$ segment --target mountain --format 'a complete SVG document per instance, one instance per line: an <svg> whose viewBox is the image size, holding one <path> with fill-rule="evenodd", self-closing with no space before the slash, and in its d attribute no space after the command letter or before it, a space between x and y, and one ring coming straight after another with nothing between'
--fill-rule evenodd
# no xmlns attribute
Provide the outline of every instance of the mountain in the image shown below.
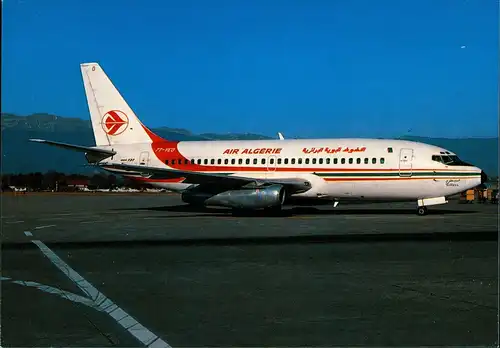
<svg viewBox="0 0 500 348"><path fill-rule="evenodd" d="M73 152L28 142L28 138L39 138L83 145L91 145L95 144L90 121L77 118L72 118L40 113L27 116L21 116L5 113L1 113L2 143L2 173L25 173L39 171L44 172L52 170L68 173L92 173L93 169L84 166L86 162L83 156ZM482 168L491 176L498 176L498 138L463 138L457 139L420 137L416 136L404 136L399 139L412 140L443 147L458 154L461 159L474 164ZM199 140L242 140L277 139L257 134L216 134L212 133L194 134L188 130L164 127L151 129L160 136L168 139L188 141Z"/></svg>

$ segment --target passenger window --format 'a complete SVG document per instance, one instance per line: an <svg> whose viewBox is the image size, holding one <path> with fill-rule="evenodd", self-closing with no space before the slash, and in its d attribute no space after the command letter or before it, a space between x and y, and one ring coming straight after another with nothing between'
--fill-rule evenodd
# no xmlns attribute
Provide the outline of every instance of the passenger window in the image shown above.
<svg viewBox="0 0 500 348"><path fill-rule="evenodd" d="M291 164L295 164L296 160L295 162L295 158L292 158L291 160Z"/></svg>
<svg viewBox="0 0 500 348"><path fill-rule="evenodd" d="M330 164L330 158L327 158L326 160L326 164Z"/></svg>
<svg viewBox="0 0 500 348"><path fill-rule="evenodd" d="M305 164L309 164L309 158L306 158L305 160Z"/></svg>
<svg viewBox="0 0 500 348"><path fill-rule="evenodd" d="M188 163L189 165L189 160L187 159L186 158L184 162L186 166Z"/></svg>
<svg viewBox="0 0 500 348"><path fill-rule="evenodd" d="M264 157L261 161L261 164L265 164L266 162Z"/></svg>
<svg viewBox="0 0 500 348"><path fill-rule="evenodd" d="M174 158L172 161L172 165L175 165L176 161Z"/></svg>
<svg viewBox="0 0 500 348"><path fill-rule="evenodd" d="M302 158L298 158L298 164L302 164Z"/></svg>
<svg viewBox="0 0 500 348"><path fill-rule="evenodd" d="M316 158L313 158L312 160L312 164L316 164Z"/></svg>
<svg viewBox="0 0 500 348"><path fill-rule="evenodd" d="M222 163L222 159L219 158L217 161L218 164L220 165Z"/></svg>
<svg viewBox="0 0 500 348"><path fill-rule="evenodd" d="M385 163L385 159L384 158L380 158L380 163L383 164Z"/></svg>
<svg viewBox="0 0 500 348"><path fill-rule="evenodd" d="M368 158L364 158L364 163L367 164L369 163L369 159Z"/></svg>
<svg viewBox="0 0 500 348"><path fill-rule="evenodd" d="M247 158L246 161L246 165L249 165L250 163L250 159Z"/></svg>
<svg viewBox="0 0 500 348"><path fill-rule="evenodd" d="M342 158L341 160L341 164L345 164L346 161L345 158Z"/></svg>
<svg viewBox="0 0 500 348"><path fill-rule="evenodd" d="M272 157L270 160L270 164L274 164L274 160Z"/></svg>
<svg viewBox="0 0 500 348"><path fill-rule="evenodd" d="M165 164L168 165L169 164L169 160L165 160Z"/></svg>
<svg viewBox="0 0 500 348"><path fill-rule="evenodd" d="M198 165L201 165L202 161L201 159L198 159L197 162Z"/></svg>
<svg viewBox="0 0 500 348"><path fill-rule="evenodd" d="M238 163L240 166L243 162L243 159L239 158L241 159L238 159Z"/></svg>
<svg viewBox="0 0 500 348"><path fill-rule="evenodd" d="M361 158L357 158L356 162L357 164L361 164Z"/></svg>
<svg viewBox="0 0 500 348"><path fill-rule="evenodd" d="M195 164L195 159L191 159L191 164L195 165L193 164Z"/></svg>
<svg viewBox="0 0 500 348"><path fill-rule="evenodd" d="M285 157L284 162L285 165L288 164L288 158L286 158Z"/></svg>
<svg viewBox="0 0 500 348"><path fill-rule="evenodd" d="M323 164L323 158L321 158L318 160L319 164Z"/></svg>
<svg viewBox="0 0 500 348"><path fill-rule="evenodd" d="M236 161L233 157L233 159L231 159L231 163L233 166L236 162Z"/></svg>
<svg viewBox="0 0 500 348"><path fill-rule="evenodd" d="M372 164L376 164L376 158L372 158Z"/></svg>
<svg viewBox="0 0 500 348"><path fill-rule="evenodd" d="M334 164L338 164L338 159L336 158L334 158L333 162Z"/></svg>
<svg viewBox="0 0 500 348"><path fill-rule="evenodd" d="M178 164L182 165L182 159L179 159L178 162Z"/></svg>
<svg viewBox="0 0 500 348"><path fill-rule="evenodd" d="M349 158L349 164L353 164L353 158Z"/></svg>
<svg viewBox="0 0 500 348"><path fill-rule="evenodd" d="M259 159L255 158L254 157L253 164L257 165L258 164L258 160Z"/></svg>
<svg viewBox="0 0 500 348"><path fill-rule="evenodd" d="M280 165L282 161L282 159L280 158L277 159L277 164Z"/></svg>
<svg viewBox="0 0 500 348"><path fill-rule="evenodd" d="M226 164L226 166L229 162L230 161L226 158L225 160L224 158L224 164Z"/></svg>

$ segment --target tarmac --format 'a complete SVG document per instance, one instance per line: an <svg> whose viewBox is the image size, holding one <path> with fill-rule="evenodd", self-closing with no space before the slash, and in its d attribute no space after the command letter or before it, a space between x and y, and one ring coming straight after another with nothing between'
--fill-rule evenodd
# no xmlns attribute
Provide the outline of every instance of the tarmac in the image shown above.
<svg viewBox="0 0 500 348"><path fill-rule="evenodd" d="M429 216L416 216L414 204L388 204L323 206L315 208L289 207L279 216L233 216L227 209L187 209L176 194L31 194L2 196L1 346L137 347L278 346L496 346L498 342L498 204L460 204L454 201L442 206L429 207Z"/></svg>

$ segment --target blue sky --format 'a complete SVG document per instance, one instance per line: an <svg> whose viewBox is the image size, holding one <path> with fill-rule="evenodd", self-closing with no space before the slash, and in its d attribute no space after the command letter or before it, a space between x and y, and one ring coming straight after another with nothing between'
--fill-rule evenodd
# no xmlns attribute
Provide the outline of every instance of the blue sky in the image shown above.
<svg viewBox="0 0 500 348"><path fill-rule="evenodd" d="M279 131L290 137L338 137L342 136L391 137L406 134L410 128L413 135L452 137L475 136L498 136L498 1L494 0L317 0L226 0L141 1L123 0L8 0L3 2L2 75L2 112L25 114L40 112L89 119L79 67L81 62L98 61L144 123L152 127L163 126L186 128L194 132L250 132L272 135Z"/></svg>

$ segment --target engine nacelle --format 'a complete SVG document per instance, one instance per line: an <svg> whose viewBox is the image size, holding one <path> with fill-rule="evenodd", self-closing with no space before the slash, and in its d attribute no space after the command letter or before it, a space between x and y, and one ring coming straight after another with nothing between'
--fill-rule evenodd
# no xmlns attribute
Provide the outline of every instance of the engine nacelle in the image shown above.
<svg viewBox="0 0 500 348"><path fill-rule="evenodd" d="M235 190L231 190L216 194L191 191L187 190L182 193L181 197L184 202L192 204L199 204L244 209L260 209L281 206L285 200L285 188L281 185L272 185L259 188L252 188Z"/></svg>

